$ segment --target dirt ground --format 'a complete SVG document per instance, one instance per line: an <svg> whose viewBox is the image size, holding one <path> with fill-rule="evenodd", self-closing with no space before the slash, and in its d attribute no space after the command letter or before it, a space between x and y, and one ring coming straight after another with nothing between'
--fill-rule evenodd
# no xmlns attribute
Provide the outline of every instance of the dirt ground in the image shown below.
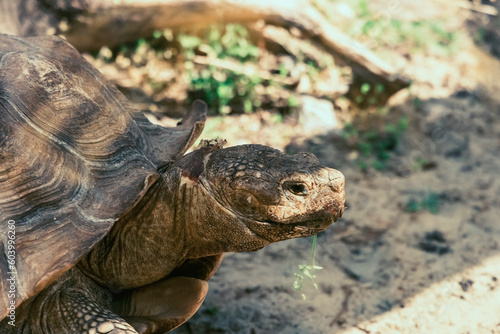
<svg viewBox="0 0 500 334"><path fill-rule="evenodd" d="M393 50L393 64L413 81L412 86L391 99L386 113L382 115L374 110L362 110L336 103L338 117L360 129L376 129L388 122L406 119L409 126L397 136L397 144L382 168L359 168L362 157L343 130L311 133L303 129L301 121L286 117L281 123L266 110L253 114L209 118L203 137L223 136L230 146L245 143L266 144L289 152L308 151L315 153L322 162L343 172L346 177L347 209L343 218L332 227L319 235L316 263L324 268L316 272L317 290L307 281L302 292L294 292L293 285L298 266L308 261L311 239L297 239L271 245L255 253L228 254L210 283L210 290L201 310L188 322L173 333L340 333L344 334L383 333L500 333L500 83L500 62L494 57L499 35L491 34L490 39L479 49L468 36L452 57L423 54L409 55ZM421 3L419 12L410 1L397 1L392 13L408 20L418 20L438 17L470 37L480 28L499 26L498 16L488 18L442 1ZM375 1L374 10L388 10Z"/></svg>
<svg viewBox="0 0 500 334"><path fill-rule="evenodd" d="M390 162L390 170L383 172L371 170L363 174L352 160L352 153L339 135L329 134L294 141L293 150L313 151L325 164L339 169L345 174L347 182L346 196L348 209L342 219L333 227L319 235L316 263L325 268L317 272L318 291L310 286L305 289L306 301L292 287L299 264L306 263L311 240L292 240L269 246L257 253L229 254L210 283L210 291L198 314L174 333L489 333L500 333L500 247L500 178L500 108L493 102L482 98L479 90L455 90L455 86L448 97L427 97L417 109L406 101L392 108L410 117L410 127L403 135L402 142ZM226 125L238 128L239 124L251 128L248 121L253 119L256 135L246 132L249 142L269 144L285 149L284 142L274 140L280 129L274 129L270 139L262 138L269 130L257 117L234 118ZM424 209L408 213L408 204L430 195L435 194L438 208L435 213ZM429 165L415 172L411 169L421 156L425 158ZM241 138L229 138L230 144L246 142ZM453 68L449 76L462 76Z"/></svg>
<svg viewBox="0 0 500 334"><path fill-rule="evenodd" d="M297 149L314 152L325 164L338 168L345 174L347 182L347 210L343 218L333 227L319 235L316 263L325 268L317 272L318 291L310 286L305 290L306 301L292 287L298 265L307 261L310 240L292 240L269 246L257 253L229 254L210 283L211 290L198 314L174 333L500 333L500 292L498 280L500 276L500 233L499 214L500 128L498 107L482 101L473 93L461 92L450 97L426 99L418 109L406 104L394 106L411 117L411 127L405 134L396 156L391 162L392 171L361 173L358 167L349 160L350 153L335 134L306 139ZM439 202L438 212L420 211L411 213L405 208L414 199L424 198L428 194L436 194ZM425 170L405 172L404 168L424 155L429 162ZM254 138L255 143L268 143Z"/></svg>

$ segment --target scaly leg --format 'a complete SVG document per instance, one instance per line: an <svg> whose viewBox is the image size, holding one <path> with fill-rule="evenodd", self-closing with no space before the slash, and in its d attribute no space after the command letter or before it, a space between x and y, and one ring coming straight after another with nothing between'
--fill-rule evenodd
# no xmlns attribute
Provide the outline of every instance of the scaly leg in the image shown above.
<svg viewBox="0 0 500 334"><path fill-rule="evenodd" d="M137 334L137 331L123 319L103 306L98 304L81 290L71 289L63 289L47 295L43 294L37 298L31 308L30 316L25 325L22 333L40 334L57 334L64 333L87 334Z"/></svg>

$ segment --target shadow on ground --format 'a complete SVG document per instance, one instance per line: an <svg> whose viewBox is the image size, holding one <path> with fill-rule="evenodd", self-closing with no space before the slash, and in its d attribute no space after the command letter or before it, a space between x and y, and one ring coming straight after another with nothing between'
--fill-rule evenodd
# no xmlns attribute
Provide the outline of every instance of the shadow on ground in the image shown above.
<svg viewBox="0 0 500 334"><path fill-rule="evenodd" d="M408 128L394 134L395 144L386 146L387 156L382 159L375 144L366 152L358 144L368 141L361 133L346 136L345 132L316 136L299 144L293 141L286 149L291 152L308 151L315 153L321 161L342 171L346 175L348 209L340 222L319 236L316 262L325 268L317 272L318 291L306 284L304 300L292 287L298 265L307 261L310 240L293 240L269 246L260 252L229 255L211 282L211 290L199 313L175 333L433 333L456 332L490 333L497 326L495 316L500 310L498 280L500 276L500 178L500 107L490 100L482 88L471 91L457 91L451 97L416 101L410 100L390 110L395 125L402 118L406 119ZM373 144L387 139L387 128L377 128L370 134ZM366 119L354 119L353 128L363 128ZM378 123L370 118L371 125Z"/></svg>

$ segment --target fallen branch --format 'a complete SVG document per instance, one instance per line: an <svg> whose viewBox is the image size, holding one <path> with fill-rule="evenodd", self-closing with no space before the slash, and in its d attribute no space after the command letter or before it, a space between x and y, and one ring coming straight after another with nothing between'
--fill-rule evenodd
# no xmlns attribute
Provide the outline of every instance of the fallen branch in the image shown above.
<svg viewBox="0 0 500 334"><path fill-rule="evenodd" d="M479 3L464 1L459 1L454 3L457 6L464 9L475 11L479 13L495 16L498 16L498 10L494 7L490 5L486 5Z"/></svg>
<svg viewBox="0 0 500 334"><path fill-rule="evenodd" d="M175 30L201 28L214 24L234 22L251 23L262 20L268 23L289 29L293 27L300 30L303 36L317 42L329 53L335 57L343 59L353 69L355 80L349 95L356 96L362 84L368 83L370 87L383 86L383 91L370 91L365 95L372 103L375 95L377 103L384 103L392 94L409 85L409 80L398 75L390 65L384 62L369 50L334 27L308 0L269 1L253 0L89 0L61 0L57 1L39 0L27 0L21 3L9 0L0 0L0 32L16 33L22 35L30 35L42 34L52 29L65 36L69 42L81 51L97 50L104 45L111 47L152 35L154 31L170 28ZM31 20L24 16L26 11L32 14Z"/></svg>
<svg viewBox="0 0 500 334"><path fill-rule="evenodd" d="M298 56L301 52L306 57L313 60L317 64L321 64L322 60L321 58L327 54L323 49L312 44L303 39L297 38L290 33L288 29L286 29L272 25L265 25L263 28L253 24L250 28L254 34L258 32L260 37L264 38L267 46L274 49L283 50L288 54Z"/></svg>
<svg viewBox="0 0 500 334"><path fill-rule="evenodd" d="M226 69L239 74L243 74L247 76L257 76L263 79L272 81L286 85L292 85L297 84L297 80L293 80L295 79L276 75L272 75L272 74L266 71L260 70L255 65L247 64L242 64L232 61L226 59L222 59L211 57L198 56L194 56L192 61L197 64L214 66L222 69Z"/></svg>

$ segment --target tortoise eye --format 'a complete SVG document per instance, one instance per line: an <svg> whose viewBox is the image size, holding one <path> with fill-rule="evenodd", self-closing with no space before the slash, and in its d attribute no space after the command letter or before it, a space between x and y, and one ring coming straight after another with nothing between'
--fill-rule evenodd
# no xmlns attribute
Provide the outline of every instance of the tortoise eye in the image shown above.
<svg viewBox="0 0 500 334"><path fill-rule="evenodd" d="M296 182L287 182L286 184L285 182L284 188L295 194L293 195L304 196L308 195L308 189L305 184Z"/></svg>

